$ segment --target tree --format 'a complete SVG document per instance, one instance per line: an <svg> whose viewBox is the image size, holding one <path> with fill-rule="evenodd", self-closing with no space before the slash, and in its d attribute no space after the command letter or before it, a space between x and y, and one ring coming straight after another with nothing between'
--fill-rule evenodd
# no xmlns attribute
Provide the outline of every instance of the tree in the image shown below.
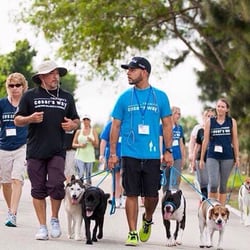
<svg viewBox="0 0 250 250"><path fill-rule="evenodd" d="M0 97L1 97L6 95L5 84L6 79L8 75L14 72L19 72L23 74L26 78L30 85L31 81L32 71L32 60L35 55L36 57L36 50L32 49L28 41L26 40L22 40L24 41L17 41L16 44L16 49L13 51L5 55L0 55L0 82L3 83L0 87Z"/></svg>
<svg viewBox="0 0 250 250"><path fill-rule="evenodd" d="M24 39L26 40L16 42L16 49L13 51L5 55L0 55L0 80L2 84L0 86L0 97L6 96L5 82L8 75L14 72L18 72L23 74L27 80L29 84L29 89L37 85L31 80L31 78L35 71L32 64L33 60L37 53L30 45L28 40ZM77 86L77 80L75 74L67 74L62 80L63 88L73 94Z"/></svg>
<svg viewBox="0 0 250 250"><path fill-rule="evenodd" d="M128 54L132 54L136 51L151 50L162 41L166 42L171 39L177 39L185 43L186 49L180 50L176 58L171 58L163 52L162 56L168 69L175 67L186 59L189 54L195 55L206 66L203 72L197 72L199 78L198 85L202 90L201 101L214 101L221 95L226 96L232 102L231 114L238 119L240 132L250 140L249 135L246 131L250 124L250 106L249 91L250 77L248 73L250 61L249 51L250 33L249 17L250 3L246 0L155 0L133 1L121 0L117 1L105 0L94 1L80 0L48 0L46 1L32 1L32 6L24 12L24 20L38 28L38 33L42 30L49 41L58 41L61 45L59 53L64 59L86 61L90 65L104 74L110 73L109 66L116 66L116 60Z"/></svg>

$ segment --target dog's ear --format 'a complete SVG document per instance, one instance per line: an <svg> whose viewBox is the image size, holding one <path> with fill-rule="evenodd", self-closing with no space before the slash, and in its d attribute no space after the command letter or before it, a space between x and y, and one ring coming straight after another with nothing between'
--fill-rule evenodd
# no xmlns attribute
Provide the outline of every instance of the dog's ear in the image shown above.
<svg viewBox="0 0 250 250"><path fill-rule="evenodd" d="M110 194L109 193L105 193L105 199L108 200L110 196Z"/></svg>
<svg viewBox="0 0 250 250"><path fill-rule="evenodd" d="M226 211L227 219L229 219L230 212L228 208L226 208Z"/></svg>
<svg viewBox="0 0 250 250"><path fill-rule="evenodd" d="M214 208L211 208L208 215L209 220L213 219L212 218L212 216L214 212Z"/></svg>
<svg viewBox="0 0 250 250"><path fill-rule="evenodd" d="M74 181L76 179L74 174L73 176L72 174L71 179L71 181Z"/></svg>

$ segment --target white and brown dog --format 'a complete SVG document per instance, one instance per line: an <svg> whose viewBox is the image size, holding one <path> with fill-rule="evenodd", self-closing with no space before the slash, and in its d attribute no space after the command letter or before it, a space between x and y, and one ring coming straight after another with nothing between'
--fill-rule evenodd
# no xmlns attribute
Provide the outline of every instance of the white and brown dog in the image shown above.
<svg viewBox="0 0 250 250"><path fill-rule="evenodd" d="M241 223L245 225L246 226L250 226L250 177L247 177L244 182L241 186L239 190L238 197L238 204L241 215Z"/></svg>
<svg viewBox="0 0 250 250"><path fill-rule="evenodd" d="M223 240L223 236L225 228L225 226L229 218L229 210L218 201L214 199L207 199L202 202L199 208L198 213L199 224L200 232L200 248L204 248L205 247L209 248L212 247L212 238L215 231L219 231L219 237L217 247L218 250L224 249L222 248Z"/></svg>
<svg viewBox="0 0 250 250"><path fill-rule="evenodd" d="M85 187L81 179L76 178L74 175L72 175L70 183L67 184L65 188L65 195L64 202L67 220L68 232L68 237L69 239L82 240L81 228L83 219L82 214L82 209L81 200L83 195L85 191Z"/></svg>

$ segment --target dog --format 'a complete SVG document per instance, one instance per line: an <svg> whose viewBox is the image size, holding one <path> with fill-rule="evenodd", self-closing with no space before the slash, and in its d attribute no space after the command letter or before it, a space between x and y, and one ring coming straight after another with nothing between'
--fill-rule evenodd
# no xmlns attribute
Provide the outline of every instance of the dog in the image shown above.
<svg viewBox="0 0 250 250"><path fill-rule="evenodd" d="M165 227L167 240L167 245L168 247L180 245L182 244L182 238L185 227L186 219L186 201L184 196L181 190L174 191L168 190L164 193L164 194L162 198L162 211L163 223ZM171 220L176 221L176 227L173 237L171 234Z"/></svg>
<svg viewBox="0 0 250 250"><path fill-rule="evenodd" d="M82 214L85 224L86 245L87 244L93 244L93 242L97 242L97 238L102 240L103 236L103 229L105 212L107 207L108 200L110 196L110 194L104 192L101 188L92 186L91 186L86 189L86 190L83 195L81 205L82 203ZM91 224L91 220L95 220L95 225L93 229L92 236L91 238L91 230L90 228ZM98 233L97 235L97 231L98 229Z"/></svg>
<svg viewBox="0 0 250 250"><path fill-rule="evenodd" d="M214 199L207 199L202 202L198 210L198 215L200 234L200 248L204 248L205 247L209 248L212 247L212 238L215 231L219 231L219 237L217 246L217 250L220 250L224 248L222 247L223 241L223 237L225 229L226 224L229 218L229 214L230 214L229 210L218 201Z"/></svg>
<svg viewBox="0 0 250 250"><path fill-rule="evenodd" d="M241 186L239 190L238 197L238 204L241 215L240 219L241 223L245 225L246 226L250 226L250 177L247 177L244 182Z"/></svg>
<svg viewBox="0 0 250 250"><path fill-rule="evenodd" d="M84 185L82 180L77 178L73 175L72 174L70 183L67 184L65 188L65 195L64 202L67 220L68 232L68 238L77 240L77 241L82 239L81 234L81 228L83 219L82 214L82 209L81 200L83 195L85 191L85 185Z"/></svg>

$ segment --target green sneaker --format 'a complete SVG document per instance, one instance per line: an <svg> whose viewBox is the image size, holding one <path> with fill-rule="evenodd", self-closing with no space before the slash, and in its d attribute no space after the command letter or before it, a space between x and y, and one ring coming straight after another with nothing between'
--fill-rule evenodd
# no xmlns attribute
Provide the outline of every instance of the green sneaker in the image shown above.
<svg viewBox="0 0 250 250"><path fill-rule="evenodd" d="M144 217L146 215L144 214L143 213L142 222L142 227L139 232L140 241L144 242L148 241L149 238L151 234L151 225L153 224L152 220L151 222L146 221Z"/></svg>
<svg viewBox="0 0 250 250"><path fill-rule="evenodd" d="M137 246L138 244L139 239L138 234L136 231L131 231L130 233L129 231L128 237L125 243L126 246Z"/></svg>

